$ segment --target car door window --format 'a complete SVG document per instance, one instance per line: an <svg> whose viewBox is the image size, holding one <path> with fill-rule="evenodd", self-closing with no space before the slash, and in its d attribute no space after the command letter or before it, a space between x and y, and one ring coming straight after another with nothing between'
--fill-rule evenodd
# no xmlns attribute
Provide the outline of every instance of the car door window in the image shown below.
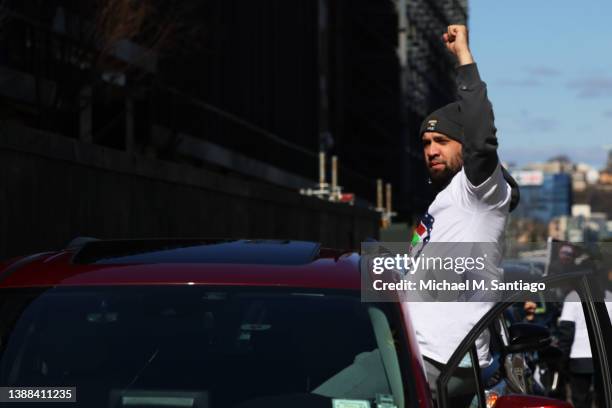
<svg viewBox="0 0 612 408"><path fill-rule="evenodd" d="M451 370L444 374L439 378L439 382L445 385L440 389L439 398L440 401L445 401L446 406L453 407L468 407L475 403L477 404L482 398L482 385L478 378L478 369L475 369L478 359L475 344L463 356L458 365Z"/></svg>
<svg viewBox="0 0 612 408"><path fill-rule="evenodd" d="M536 293L532 299L521 298L516 302L496 305L473 329L451 358L438 383L440 407L455 407L468 406L491 407L501 396L513 394L548 397L571 402L577 407L590 406L591 402L598 399L601 386L594 381L604 365L597 361L597 350L591 350L591 345L603 342L602 332L609 329L609 319L601 320L601 312L596 316L584 312L594 304L587 280L576 276L566 279L554 278L547 288L557 289L562 296L558 302L545 301ZM469 402L453 400L454 392L451 379L457 376L461 368L468 360L474 368L472 379L474 397ZM486 330L490 333L489 347L492 359L490 366L479 366L473 364L477 341ZM596 343L591 337L595 334L600 339Z"/></svg>

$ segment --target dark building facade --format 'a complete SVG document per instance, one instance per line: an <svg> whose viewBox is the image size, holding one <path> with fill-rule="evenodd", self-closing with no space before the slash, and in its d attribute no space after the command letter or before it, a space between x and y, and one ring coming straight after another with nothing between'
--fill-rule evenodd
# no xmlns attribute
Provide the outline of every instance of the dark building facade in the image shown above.
<svg viewBox="0 0 612 408"><path fill-rule="evenodd" d="M214 0L199 2L186 1L170 6L165 1L143 0L138 2L110 1L11 0L3 2L0 65L0 74L8 85L2 89L2 119L99 145L159 159L186 163L213 171L274 184L296 191L316 181L320 148L340 158L340 184L366 202L374 202L377 177L393 183L395 207L405 220L425 209L428 199L426 177L417 130L426 113L454 99L453 62L439 39L448 24L467 22L466 1L448 0L381 1L355 0L274 0L257 2Z"/></svg>
<svg viewBox="0 0 612 408"><path fill-rule="evenodd" d="M417 216L425 210L431 198L427 181L428 175L423 162L421 141L418 132L422 121L431 112L455 100L456 95L454 66L456 62L446 49L440 38L450 24L468 24L468 11L467 0L415 0L406 2L406 53L402 79L404 123L404 156L402 173L405 179L400 186L404 205L413 216Z"/></svg>

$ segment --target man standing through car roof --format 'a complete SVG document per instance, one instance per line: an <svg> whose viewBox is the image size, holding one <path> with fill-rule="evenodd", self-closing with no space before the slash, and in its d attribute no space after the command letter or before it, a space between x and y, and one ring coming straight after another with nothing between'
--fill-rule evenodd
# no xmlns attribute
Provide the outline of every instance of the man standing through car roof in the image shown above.
<svg viewBox="0 0 612 408"><path fill-rule="evenodd" d="M489 260L492 274L501 280L502 272L500 268L503 236L509 213L518 203L518 187L516 183L501 165L497 153L498 144L492 107L487 97L487 86L481 79L469 47L467 27L461 25L450 25L442 37L447 48L457 59L457 101L436 110L425 119L420 130L424 151L424 157L432 184L437 193L415 232L412 241L412 248L420 247L420 251L427 245L435 242L492 243L496 250L494 255ZM461 341L476 323L493 305L489 302L463 302L451 303L421 302L410 304L410 310L420 348L424 357L428 379L434 394L439 373ZM482 335L476 343L480 366L488 366L491 362L488 346L488 336Z"/></svg>

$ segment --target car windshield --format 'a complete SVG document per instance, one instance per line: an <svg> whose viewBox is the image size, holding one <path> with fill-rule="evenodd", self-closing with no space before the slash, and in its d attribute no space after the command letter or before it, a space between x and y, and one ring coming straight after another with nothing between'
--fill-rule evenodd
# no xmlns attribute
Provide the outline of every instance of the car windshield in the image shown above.
<svg viewBox="0 0 612 408"><path fill-rule="evenodd" d="M76 387L76 403L69 403L71 407L181 407L332 406L332 398L375 401L376 396L395 399L394 406L403 406L403 391L389 386L400 374L391 368L399 365L401 350L394 350L398 343L390 306L361 303L360 298L343 292L225 288L196 286L115 287L80 287L39 290L0 290L0 386L17 386ZM381 340L387 344L379 352Z"/></svg>

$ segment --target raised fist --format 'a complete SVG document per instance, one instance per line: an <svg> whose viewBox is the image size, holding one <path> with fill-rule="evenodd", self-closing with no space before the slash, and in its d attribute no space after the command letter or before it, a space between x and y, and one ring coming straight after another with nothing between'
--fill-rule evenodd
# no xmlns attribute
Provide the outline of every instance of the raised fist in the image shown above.
<svg viewBox="0 0 612 408"><path fill-rule="evenodd" d="M451 25L447 27L447 32L443 34L443 40L447 49L453 53L457 58L460 64L461 65L473 62L469 47L468 30L465 25Z"/></svg>

